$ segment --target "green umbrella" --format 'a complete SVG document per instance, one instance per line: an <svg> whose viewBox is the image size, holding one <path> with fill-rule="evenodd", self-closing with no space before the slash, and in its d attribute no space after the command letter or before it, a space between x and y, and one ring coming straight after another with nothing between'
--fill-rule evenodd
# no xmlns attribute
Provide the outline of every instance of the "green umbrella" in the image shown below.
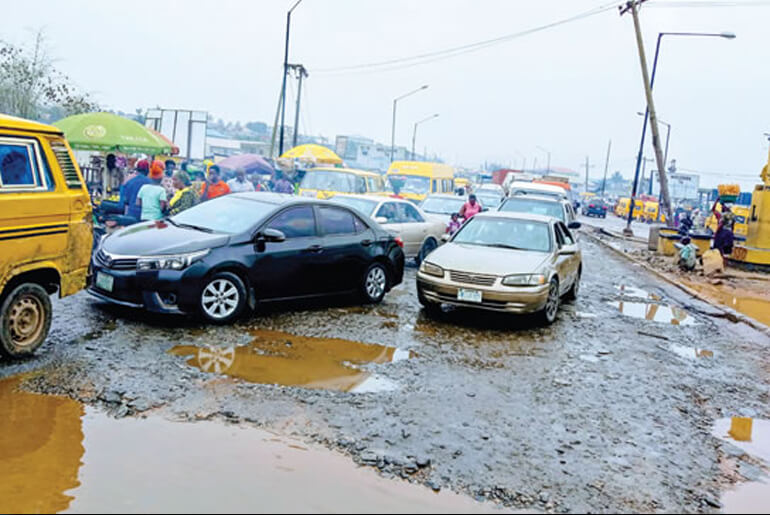
<svg viewBox="0 0 770 515"><path fill-rule="evenodd" d="M72 148L80 150L111 151L118 151L126 153L166 154L171 152L171 147L147 128L132 120L106 112L97 112L74 115L60 120L53 124L63 131Z"/></svg>

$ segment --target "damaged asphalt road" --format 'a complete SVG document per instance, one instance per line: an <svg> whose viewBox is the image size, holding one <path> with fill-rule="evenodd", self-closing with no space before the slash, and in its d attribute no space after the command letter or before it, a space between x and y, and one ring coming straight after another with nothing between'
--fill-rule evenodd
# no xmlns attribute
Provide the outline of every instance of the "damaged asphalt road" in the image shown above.
<svg viewBox="0 0 770 515"><path fill-rule="evenodd" d="M715 420L741 413L770 419L768 338L744 326L706 315L712 310L595 244L583 239L585 273L579 301L565 305L553 327L539 327L533 320L451 309L434 319L422 312L415 296L415 268L407 269L405 281L376 306L358 307L347 301L275 305L231 327L206 326L181 317L161 317L100 304L84 293L55 302L54 322L48 342L35 358L16 363L0 363L0 378L34 370L24 384L26 390L64 395L101 408L118 418L151 412L175 421L222 419L321 443L349 456L357 463L377 468L385 477L406 478L437 490L450 489L511 507L560 512L718 511L723 477L719 464L725 443L711 435Z"/></svg>

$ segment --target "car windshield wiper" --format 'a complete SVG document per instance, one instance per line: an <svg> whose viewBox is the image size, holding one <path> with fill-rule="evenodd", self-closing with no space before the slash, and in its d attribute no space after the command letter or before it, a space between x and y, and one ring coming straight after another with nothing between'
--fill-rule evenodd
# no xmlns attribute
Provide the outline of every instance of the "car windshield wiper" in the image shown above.
<svg viewBox="0 0 770 515"><path fill-rule="evenodd" d="M216 232L212 229L191 224L173 222L173 225L179 227L192 229L208 233L212 233Z"/></svg>
<svg viewBox="0 0 770 515"><path fill-rule="evenodd" d="M516 250L532 250L530 249L524 248L512 245L505 244L501 243L496 243L494 244L486 244L487 246L501 248Z"/></svg>

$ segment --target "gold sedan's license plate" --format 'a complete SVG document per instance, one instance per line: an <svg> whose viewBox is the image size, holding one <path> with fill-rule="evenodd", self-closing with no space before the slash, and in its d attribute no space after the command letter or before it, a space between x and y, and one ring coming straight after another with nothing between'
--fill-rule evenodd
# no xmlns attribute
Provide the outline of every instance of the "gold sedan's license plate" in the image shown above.
<svg viewBox="0 0 770 515"><path fill-rule="evenodd" d="M108 292L112 292L114 285L114 277L110 275L101 272L97 272L96 279L96 286L101 289Z"/></svg>
<svg viewBox="0 0 770 515"><path fill-rule="evenodd" d="M482 302L482 292L477 290L459 289L457 293L457 299L461 301L480 303Z"/></svg>

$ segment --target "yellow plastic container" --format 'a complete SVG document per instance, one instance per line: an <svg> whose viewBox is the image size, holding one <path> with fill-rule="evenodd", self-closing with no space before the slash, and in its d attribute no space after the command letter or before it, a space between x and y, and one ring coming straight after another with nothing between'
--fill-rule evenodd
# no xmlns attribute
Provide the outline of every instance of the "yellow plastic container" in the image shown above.
<svg viewBox="0 0 770 515"><path fill-rule="evenodd" d="M732 417L731 422L731 427L728 433L737 441L743 441L750 442L752 438L752 430L753 422L752 418L744 417Z"/></svg>

